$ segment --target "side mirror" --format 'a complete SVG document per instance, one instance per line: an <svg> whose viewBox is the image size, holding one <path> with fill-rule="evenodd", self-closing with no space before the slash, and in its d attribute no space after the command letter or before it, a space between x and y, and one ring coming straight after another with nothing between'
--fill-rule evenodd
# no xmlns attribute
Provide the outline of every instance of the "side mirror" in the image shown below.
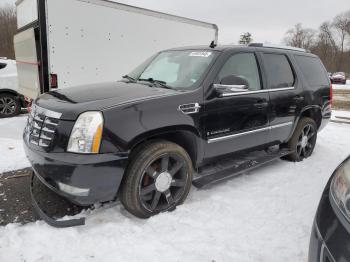
<svg viewBox="0 0 350 262"><path fill-rule="evenodd" d="M224 78L220 81L220 84L214 84L214 88L216 92L219 97L225 97L230 96L236 94L234 93L247 92L249 89L249 84L247 80L239 76L233 75L231 75Z"/></svg>

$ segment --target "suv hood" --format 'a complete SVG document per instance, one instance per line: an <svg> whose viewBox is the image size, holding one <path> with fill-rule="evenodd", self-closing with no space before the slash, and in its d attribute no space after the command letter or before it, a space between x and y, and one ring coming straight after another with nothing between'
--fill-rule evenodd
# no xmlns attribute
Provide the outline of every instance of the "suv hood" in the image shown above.
<svg viewBox="0 0 350 262"><path fill-rule="evenodd" d="M68 120L74 120L82 113L88 111L102 111L107 108L126 104L135 103L143 100L147 100L170 95L174 95L178 93L178 91L150 86L143 84L120 82L113 82L111 83L106 83L75 87L54 91L41 95L35 102L36 105L43 108L62 113L61 119Z"/></svg>

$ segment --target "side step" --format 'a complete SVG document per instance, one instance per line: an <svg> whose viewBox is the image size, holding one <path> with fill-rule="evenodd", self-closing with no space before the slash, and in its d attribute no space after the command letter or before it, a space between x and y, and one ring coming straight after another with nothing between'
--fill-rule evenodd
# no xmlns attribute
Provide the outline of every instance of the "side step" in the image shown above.
<svg viewBox="0 0 350 262"><path fill-rule="evenodd" d="M220 182L220 181L228 179L259 167L263 165L287 155L294 153L286 149L282 149L273 152L257 151L234 158L226 158L217 162L213 164L202 167L199 171L199 174L194 178L192 182L195 187L200 188L206 187L206 186Z"/></svg>

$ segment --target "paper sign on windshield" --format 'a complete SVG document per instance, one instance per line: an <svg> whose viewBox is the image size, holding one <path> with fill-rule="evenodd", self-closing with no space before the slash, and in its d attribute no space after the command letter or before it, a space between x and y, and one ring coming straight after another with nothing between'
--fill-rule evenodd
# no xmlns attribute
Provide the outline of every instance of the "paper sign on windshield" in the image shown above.
<svg viewBox="0 0 350 262"><path fill-rule="evenodd" d="M213 53L211 52L191 52L189 56L194 57L208 57Z"/></svg>

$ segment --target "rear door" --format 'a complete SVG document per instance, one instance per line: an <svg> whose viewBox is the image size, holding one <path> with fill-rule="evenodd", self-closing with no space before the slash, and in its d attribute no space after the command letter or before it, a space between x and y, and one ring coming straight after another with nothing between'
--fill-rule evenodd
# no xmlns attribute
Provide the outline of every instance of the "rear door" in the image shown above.
<svg viewBox="0 0 350 262"><path fill-rule="evenodd" d="M269 141L277 143L285 142L290 136L293 131L294 125L305 103L305 94L302 87L302 81L297 76L288 53L272 52L265 52L261 54L263 61L265 74L267 78L267 80L270 98L270 132Z"/></svg>

